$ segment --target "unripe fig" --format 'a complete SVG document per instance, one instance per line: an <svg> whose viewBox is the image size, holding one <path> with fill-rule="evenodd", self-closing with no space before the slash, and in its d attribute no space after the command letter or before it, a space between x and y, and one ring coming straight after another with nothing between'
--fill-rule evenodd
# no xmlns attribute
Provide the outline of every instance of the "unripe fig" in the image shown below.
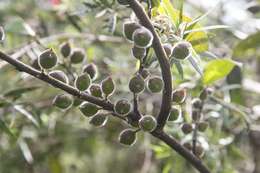
<svg viewBox="0 0 260 173"><path fill-rule="evenodd" d="M136 135L136 131L135 131L131 129L126 129L122 131L119 136L119 142L122 144L126 145L131 146L135 143L137 138Z"/></svg>
<svg viewBox="0 0 260 173"><path fill-rule="evenodd" d="M101 127L105 125L108 119L107 115L99 113L100 114L97 114L90 119L89 123L97 127Z"/></svg>
<svg viewBox="0 0 260 173"><path fill-rule="evenodd" d="M186 149L191 150L192 150L192 144L190 142L187 142L183 143L183 145Z"/></svg>
<svg viewBox="0 0 260 173"><path fill-rule="evenodd" d="M117 114L122 115L126 115L130 112L131 108L131 105L128 100L124 99L120 100L119 100L115 103L114 108L114 110Z"/></svg>
<svg viewBox="0 0 260 173"><path fill-rule="evenodd" d="M56 55L52 49L46 49L46 50L42 52L39 56L38 60L39 62L39 66L40 64L41 68L46 69L50 69L54 67L55 66L56 66L58 59Z"/></svg>
<svg viewBox="0 0 260 173"><path fill-rule="evenodd" d="M83 103L83 102L84 101L79 98L75 97L73 102L73 106L77 107Z"/></svg>
<svg viewBox="0 0 260 173"><path fill-rule="evenodd" d="M146 53L146 49L144 48L142 48L135 46L132 48L132 55L137 59L141 60L145 57Z"/></svg>
<svg viewBox="0 0 260 173"><path fill-rule="evenodd" d="M184 134L188 134L192 132L193 130L193 128L191 124L185 123L184 123L181 128Z"/></svg>
<svg viewBox="0 0 260 173"><path fill-rule="evenodd" d="M69 56L71 52L71 47L69 42L63 42L60 46L60 51L63 57L65 58Z"/></svg>
<svg viewBox="0 0 260 173"><path fill-rule="evenodd" d="M92 96L102 98L102 91L100 85L96 84L92 84L89 89L90 92Z"/></svg>
<svg viewBox="0 0 260 173"><path fill-rule="evenodd" d="M151 46L153 40L153 36L151 32L147 28L143 27L140 28L135 30L133 34L133 39L135 46L142 48L147 48Z"/></svg>
<svg viewBox="0 0 260 173"><path fill-rule="evenodd" d="M74 84L75 87L80 91L84 91L88 89L91 83L91 79L88 74L83 74L79 76L78 76L75 81Z"/></svg>
<svg viewBox="0 0 260 173"><path fill-rule="evenodd" d="M147 69L142 69L142 72L141 70L140 75L144 78L142 79L146 79L150 74L149 70Z"/></svg>
<svg viewBox="0 0 260 173"><path fill-rule="evenodd" d="M155 130L156 126L157 126L157 122L155 118L153 116L149 115L146 115L142 117L139 121L139 127L144 131L149 132L153 132L151 131Z"/></svg>
<svg viewBox="0 0 260 173"><path fill-rule="evenodd" d="M208 127L208 123L203 121L204 122L199 122L198 125L198 129L201 133L202 132L206 131Z"/></svg>
<svg viewBox="0 0 260 173"><path fill-rule="evenodd" d="M177 89L173 91L172 96L172 101L175 103L180 104L184 102L186 98L187 93L186 90L187 89Z"/></svg>
<svg viewBox="0 0 260 173"><path fill-rule="evenodd" d="M72 100L71 96L67 94L60 94L62 95L58 95L54 98L53 103L53 105L61 109L65 109L69 108L72 104L73 101Z"/></svg>
<svg viewBox="0 0 260 173"><path fill-rule="evenodd" d="M104 79L101 83L101 87L102 91L105 95L107 97L111 95L114 91L115 89L115 85L113 79L110 77L108 77Z"/></svg>
<svg viewBox="0 0 260 173"><path fill-rule="evenodd" d="M145 86L145 83L143 77L140 75L138 74L136 75L130 79L129 84L129 88L131 92L136 93L140 93L144 90Z"/></svg>
<svg viewBox="0 0 260 173"><path fill-rule="evenodd" d="M82 113L86 116L89 117L93 116L98 113L99 109L100 108L96 105L88 102L83 102L80 106L79 108Z"/></svg>
<svg viewBox="0 0 260 173"><path fill-rule="evenodd" d="M121 5L128 5L128 4L127 0L117 0L117 2Z"/></svg>
<svg viewBox="0 0 260 173"><path fill-rule="evenodd" d="M192 120L195 121L195 122L200 120L201 116L201 111L197 109L192 109Z"/></svg>
<svg viewBox="0 0 260 173"><path fill-rule="evenodd" d="M5 34L4 30L2 26L0 26L0 41L3 41L5 38Z"/></svg>
<svg viewBox="0 0 260 173"><path fill-rule="evenodd" d="M69 82L69 80L67 76L64 72L59 70L54 70L56 71L52 71L49 73L49 77L50 76L66 84L70 83Z"/></svg>
<svg viewBox="0 0 260 173"><path fill-rule="evenodd" d="M85 56L85 51L83 49L79 48L76 48L72 50L70 57L70 62L73 64L78 64L82 62L84 60Z"/></svg>
<svg viewBox="0 0 260 173"><path fill-rule="evenodd" d="M129 21L130 22L125 22L123 25L123 33L126 38L131 41L133 40L133 34L135 31L137 29L141 27L141 25L139 25L139 24L135 22Z"/></svg>
<svg viewBox="0 0 260 173"><path fill-rule="evenodd" d="M198 145L196 145L195 152L194 154L198 157L200 158L203 157L204 153L204 150L202 146Z"/></svg>
<svg viewBox="0 0 260 173"><path fill-rule="evenodd" d="M91 63L92 64L88 64L83 67L83 73L85 73L89 74L89 75L93 81L94 80L95 80L97 76L98 73L97 68L95 64Z"/></svg>
<svg viewBox="0 0 260 173"><path fill-rule="evenodd" d="M192 104L193 108L197 109L201 109L203 105L201 100L199 98L195 98L192 100Z"/></svg>
<svg viewBox="0 0 260 173"><path fill-rule="evenodd" d="M172 56L173 48L171 44L167 43L162 45L164 46L163 47L167 56L167 57L171 57Z"/></svg>
<svg viewBox="0 0 260 173"><path fill-rule="evenodd" d="M156 76L154 77L149 78L147 86L150 92L155 93L157 93L161 91L162 90L164 85L162 79L159 77Z"/></svg>
<svg viewBox="0 0 260 173"><path fill-rule="evenodd" d="M168 121L176 121L179 117L181 114L181 109L180 109L176 107L172 107L168 118Z"/></svg>
<svg viewBox="0 0 260 173"><path fill-rule="evenodd" d="M190 56L191 52L191 50L190 50L192 46L191 45L190 43L185 41L183 41L176 43L176 44L173 48L172 57L173 55L174 59L179 60L184 60Z"/></svg>

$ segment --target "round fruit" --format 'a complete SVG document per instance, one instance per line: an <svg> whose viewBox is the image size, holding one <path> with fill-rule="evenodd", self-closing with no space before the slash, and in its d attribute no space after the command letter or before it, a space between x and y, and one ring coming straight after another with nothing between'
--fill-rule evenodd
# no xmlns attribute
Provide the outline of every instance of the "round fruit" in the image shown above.
<svg viewBox="0 0 260 173"><path fill-rule="evenodd" d="M83 49L79 48L74 48L76 49L73 49L71 54L70 56L70 60L72 64L77 64L81 63L84 59L85 57L85 53Z"/></svg>
<svg viewBox="0 0 260 173"><path fill-rule="evenodd" d="M128 5L128 1L126 0L117 0L117 2L121 5Z"/></svg>
<svg viewBox="0 0 260 173"><path fill-rule="evenodd" d="M164 46L163 47L167 56L167 57L171 57L172 56L173 48L171 44L167 43L162 45Z"/></svg>
<svg viewBox="0 0 260 173"><path fill-rule="evenodd" d="M187 123L184 123L181 128L184 134L188 134L192 132L193 130L192 125Z"/></svg>
<svg viewBox="0 0 260 173"><path fill-rule="evenodd" d="M140 75L138 74L134 76L134 78L133 76L129 82L129 88L131 92L135 93L139 93L143 91L145 87L145 83L143 77Z"/></svg>
<svg viewBox="0 0 260 173"><path fill-rule="evenodd" d="M190 48L192 47L190 43L185 41L183 41L176 43L176 44L173 48L172 57L173 55L174 59L179 60L184 60L190 56L191 52Z"/></svg>
<svg viewBox="0 0 260 173"><path fill-rule="evenodd" d="M110 77L108 77L101 82L101 87L102 91L105 95L107 97L113 93L115 89L115 85L113 79Z"/></svg>
<svg viewBox="0 0 260 173"><path fill-rule="evenodd" d="M77 107L83 103L83 100L79 99L80 98L75 97L73 102L73 106Z"/></svg>
<svg viewBox="0 0 260 173"><path fill-rule="evenodd" d="M144 48L142 48L134 46L132 49L132 55L137 59L141 60L145 57L146 53L146 49Z"/></svg>
<svg viewBox="0 0 260 173"><path fill-rule="evenodd" d="M146 115L142 117L139 121L139 126L143 131L152 132L154 129L155 131L156 125L157 127L157 122L155 118L153 116L149 115Z"/></svg>
<svg viewBox="0 0 260 173"><path fill-rule="evenodd" d="M137 138L136 135L136 131L135 131L131 129L126 129L122 131L119 136L119 142L122 144L126 145L131 146L135 143Z"/></svg>
<svg viewBox="0 0 260 173"><path fill-rule="evenodd" d="M151 77L148 81L148 85L147 85L150 92L154 93L158 93L159 92L163 89L163 84L164 86L162 79L159 77Z"/></svg>
<svg viewBox="0 0 260 173"><path fill-rule="evenodd" d="M54 67L55 66L56 66L58 59L56 55L52 49L46 49L46 50L42 52L39 56L38 60L39 62L39 66L40 64L41 68L46 69L50 69Z"/></svg>
<svg viewBox="0 0 260 173"><path fill-rule="evenodd" d="M142 28L136 29L136 30L133 34L133 39L135 46L142 48L147 48L151 46L153 40L153 36L151 32L146 28L144 27L140 27Z"/></svg>
<svg viewBox="0 0 260 173"><path fill-rule="evenodd" d="M5 33L3 27L0 26L0 41L3 41L5 38Z"/></svg>
<svg viewBox="0 0 260 173"><path fill-rule="evenodd" d="M101 127L105 125L108 119L107 115L103 114L98 114L94 116L90 119L89 123L97 127Z"/></svg>
<svg viewBox="0 0 260 173"><path fill-rule="evenodd" d="M186 98L187 93L186 90L187 89L177 89L173 91L172 96L172 101L175 103L180 104L184 102Z"/></svg>
<svg viewBox="0 0 260 173"><path fill-rule="evenodd" d="M60 94L62 95L58 95L54 98L53 103L53 105L61 109L65 109L69 108L72 104L73 101L72 100L71 96L67 94Z"/></svg>
<svg viewBox="0 0 260 173"><path fill-rule="evenodd" d="M203 157L204 153L204 150L202 146L198 145L197 145L195 149L195 155L200 158Z"/></svg>
<svg viewBox="0 0 260 173"><path fill-rule="evenodd" d="M199 122L198 125L198 129L201 133L202 132L206 131L208 127L208 123L206 122Z"/></svg>
<svg viewBox="0 0 260 173"><path fill-rule="evenodd" d="M71 47L69 42L63 42L60 46L60 51L63 57L65 58L69 56L71 52Z"/></svg>
<svg viewBox="0 0 260 173"><path fill-rule="evenodd" d="M141 27L138 23L130 21L129 22L125 22L123 25L123 33L126 38L131 41L133 40L133 34L135 31L137 29Z"/></svg>
<svg viewBox="0 0 260 173"><path fill-rule="evenodd" d="M192 120L195 121L195 122L200 120L201 116L201 111L197 109L193 109L192 112Z"/></svg>
<svg viewBox="0 0 260 173"><path fill-rule="evenodd" d="M69 79L68 78L64 72L59 70L56 70L51 72L50 71L49 76L50 76L54 78L55 78L55 79L67 84L69 83Z"/></svg>
<svg viewBox="0 0 260 173"><path fill-rule="evenodd" d="M93 81L94 80L95 80L97 76L98 73L97 68L95 64L91 63L92 64L88 64L83 67L83 73L85 73L89 74L89 75Z"/></svg>
<svg viewBox="0 0 260 173"><path fill-rule="evenodd" d="M192 150L192 146L191 143L187 142L186 142L184 143L183 144L183 145L186 149L191 150Z"/></svg>
<svg viewBox="0 0 260 173"><path fill-rule="evenodd" d="M131 108L131 105L128 100L124 99L120 100L119 100L115 103L114 108L114 110L117 114L122 115L126 115L130 112Z"/></svg>
<svg viewBox="0 0 260 173"><path fill-rule="evenodd" d="M149 70L147 69L142 69L142 72L141 70L140 75L144 78L142 79L146 79L150 74Z"/></svg>
<svg viewBox="0 0 260 173"><path fill-rule="evenodd" d="M79 76L78 76L75 81L74 84L77 89L81 91L84 91L88 89L91 83L91 79L89 75L87 74L83 74Z"/></svg>
<svg viewBox="0 0 260 173"><path fill-rule="evenodd" d="M199 109L201 109L203 105L202 106L202 101L198 98L196 98L192 100L192 104L193 108L201 110Z"/></svg>
<svg viewBox="0 0 260 173"><path fill-rule="evenodd" d="M86 116L89 117L93 116L98 113L99 109L96 105L88 102L83 102L80 106L79 108L82 113Z"/></svg>
<svg viewBox="0 0 260 173"><path fill-rule="evenodd" d="M168 121L176 121L179 117L181 114L181 109L180 109L176 107L172 107L168 118Z"/></svg>
<svg viewBox="0 0 260 173"><path fill-rule="evenodd" d="M96 84L92 84L89 89L90 92L92 96L102 98L102 91L100 85Z"/></svg>

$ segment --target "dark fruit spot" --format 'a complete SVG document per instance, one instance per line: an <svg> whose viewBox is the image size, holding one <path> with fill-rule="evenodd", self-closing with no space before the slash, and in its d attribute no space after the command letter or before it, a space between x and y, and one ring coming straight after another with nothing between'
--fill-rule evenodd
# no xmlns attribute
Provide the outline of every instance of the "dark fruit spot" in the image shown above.
<svg viewBox="0 0 260 173"><path fill-rule="evenodd" d="M76 49L73 49L71 54L70 56L70 60L72 64L78 64L82 62L84 60L85 56L85 52L84 50L79 48L74 48Z"/></svg>
<svg viewBox="0 0 260 173"><path fill-rule="evenodd" d="M192 132L193 130L192 125L187 123L184 123L181 128L184 134L188 134Z"/></svg>
<svg viewBox="0 0 260 173"><path fill-rule="evenodd" d="M97 68L95 64L91 63L92 64L88 64L83 67L83 73L85 73L89 74L89 75L93 81L94 80L95 80L97 76L98 70L97 72Z"/></svg>
<svg viewBox="0 0 260 173"><path fill-rule="evenodd" d="M63 42L60 46L60 51L63 57L65 58L69 56L71 52L71 47L69 42Z"/></svg>

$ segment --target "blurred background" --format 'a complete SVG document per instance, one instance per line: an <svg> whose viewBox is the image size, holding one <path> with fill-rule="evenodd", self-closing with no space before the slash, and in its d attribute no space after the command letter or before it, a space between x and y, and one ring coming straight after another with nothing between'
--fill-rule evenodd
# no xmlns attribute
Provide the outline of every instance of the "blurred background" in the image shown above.
<svg viewBox="0 0 260 173"><path fill-rule="evenodd" d="M96 128L90 125L87 120L76 108L65 111L61 111L52 106L52 99L61 91L16 70L0 60L0 173L123 173L173 173L196 172L184 159L169 148L153 138L149 134L139 133L137 143L130 148L118 144L118 134L128 126L112 116L104 127ZM184 14L192 18L209 13L200 23L204 26L211 25L228 25L229 29L220 29L211 31L208 35L210 41L209 52L201 55L206 62L210 56L227 57L244 64L242 67L236 66L228 77L214 85L214 95L220 100L209 100L206 105L204 116L210 124L210 128L204 133L199 135L199 140L205 150L203 160L214 173L260 173L260 128L259 124L260 108L260 0L184 0ZM74 47L84 48L87 57L84 63L94 62L98 67L99 71L98 83L111 73L116 82L117 89L111 101L121 98L131 99L127 84L130 77L136 70L136 61L130 54L131 45L122 36L122 22L131 15L131 11L119 5L112 0L105 1L89 0L0 0L0 24L6 32L6 39L0 46L1 50L28 64L32 64L43 47L37 43L37 39L43 45L54 48L59 53L59 45L64 41L69 40ZM189 88L189 98L198 95L200 76L190 68L190 64L184 64L184 77L183 81L177 71L173 69L174 86L182 85ZM141 98L141 110L154 114L158 111L160 95L151 95L145 91ZM167 124L166 130L182 142L190 139L191 136L182 135L178 122ZM155 74L159 74L157 66L153 64L151 71ZM81 69L81 65L75 65L72 70L79 73ZM250 120L250 130L244 123L245 117ZM177 9L179 2L176 0L172 3Z"/></svg>

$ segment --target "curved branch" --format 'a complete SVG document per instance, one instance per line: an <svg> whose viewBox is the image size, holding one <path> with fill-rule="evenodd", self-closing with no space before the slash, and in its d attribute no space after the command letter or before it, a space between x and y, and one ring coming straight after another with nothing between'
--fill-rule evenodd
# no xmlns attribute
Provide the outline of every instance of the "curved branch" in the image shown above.
<svg viewBox="0 0 260 173"><path fill-rule="evenodd" d="M143 8L141 4L136 0L128 0L128 2L130 6L140 21L141 24L152 32L154 38L153 43L152 45L159 62L161 68L162 76L164 83L164 91L163 91L161 107L159 114L157 118L158 125L157 129L163 129L166 123L171 107L172 83L172 79L170 65L166 54L163 47L162 46L160 39L155 30L149 18Z"/></svg>

